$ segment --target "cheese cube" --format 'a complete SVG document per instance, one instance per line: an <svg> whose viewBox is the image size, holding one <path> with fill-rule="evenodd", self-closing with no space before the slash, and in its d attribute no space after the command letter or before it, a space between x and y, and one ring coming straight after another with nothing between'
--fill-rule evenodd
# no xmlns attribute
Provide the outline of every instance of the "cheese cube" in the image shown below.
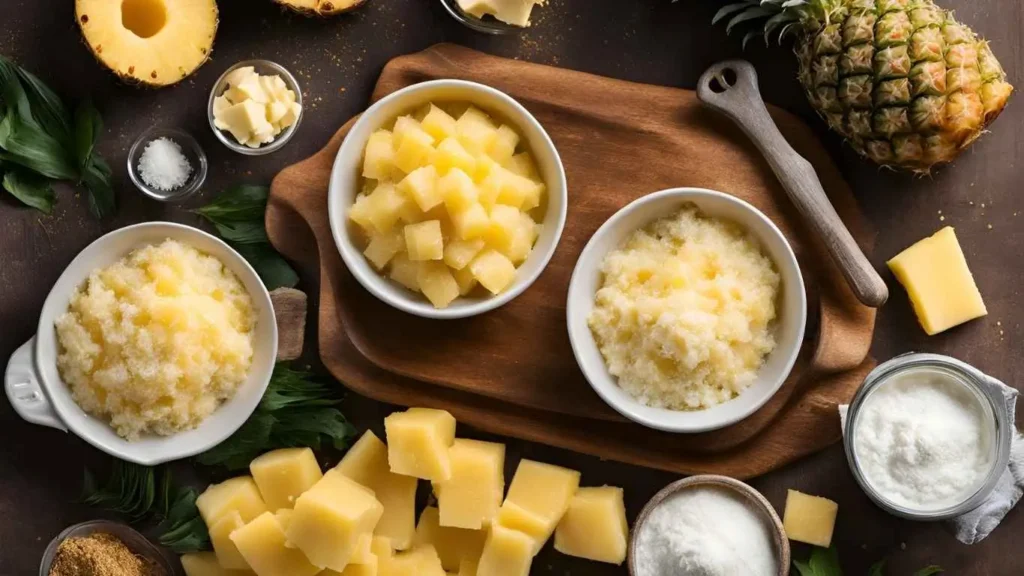
<svg viewBox="0 0 1024 576"><path fill-rule="evenodd" d="M250 567L229 537L233 531L245 525L237 510L232 510L223 516L208 529L210 540L220 566L226 569L245 570Z"/></svg>
<svg viewBox="0 0 1024 576"><path fill-rule="evenodd" d="M401 232L393 231L388 234L372 234L371 239L363 253L366 257L378 270L382 270L396 255L405 250L406 246L404 234L404 230Z"/></svg>
<svg viewBox="0 0 1024 576"><path fill-rule="evenodd" d="M399 183L398 189L408 197L412 199L423 212L427 212L432 208L442 203L443 198L437 184L437 170L432 166L423 166L412 171Z"/></svg>
<svg viewBox="0 0 1024 576"><path fill-rule="evenodd" d="M378 576L379 572L379 561L374 557L371 562L360 564L349 564L341 573L330 570L326 570L318 576Z"/></svg>
<svg viewBox="0 0 1024 576"><path fill-rule="evenodd" d="M460 116L456 123L456 132L459 142L470 152L474 154L482 154L488 149L497 136L497 130L488 115L476 108L471 106Z"/></svg>
<svg viewBox="0 0 1024 576"><path fill-rule="evenodd" d="M312 450L308 448L286 448L269 452L258 457L251 462L250 470L269 511L276 511L281 508L291 508L296 498L320 480L322 473Z"/></svg>
<svg viewBox="0 0 1024 576"><path fill-rule="evenodd" d="M387 537L379 535L374 535L371 540L371 551L378 559L383 560L389 559L394 556L394 549L392 545L392 541ZM411 543L411 535L410 537L410 545Z"/></svg>
<svg viewBox="0 0 1024 576"><path fill-rule="evenodd" d="M788 490L783 522L785 531L790 540L827 548L831 543L838 507L837 503L824 498L809 495L793 490Z"/></svg>
<svg viewBox="0 0 1024 576"><path fill-rule="evenodd" d="M382 234L389 233L401 217L407 203L412 202L389 183L381 183L367 198L367 205L366 218L371 224L374 230Z"/></svg>
<svg viewBox="0 0 1024 576"><path fill-rule="evenodd" d="M459 296L459 287L450 270L443 262L433 261L422 262L419 269L417 280L421 293L428 298L435 308L445 308Z"/></svg>
<svg viewBox="0 0 1024 576"><path fill-rule="evenodd" d="M441 526L478 530L489 525L496 516L504 493L504 466L505 448L503 444L464 439L456 439L449 451L452 473L450 479L434 484L440 513L439 520Z"/></svg>
<svg viewBox="0 0 1024 576"><path fill-rule="evenodd" d="M413 291L419 292L418 275L421 262L412 262L405 253L399 253L392 259L389 277L396 282Z"/></svg>
<svg viewBox="0 0 1024 576"><path fill-rule="evenodd" d="M478 282L468 266L461 269L453 271L453 275L459 288L460 295L465 296L477 286Z"/></svg>
<svg viewBox="0 0 1024 576"><path fill-rule="evenodd" d="M237 86L245 80L252 76L256 76L257 75L253 66L245 66L236 69L227 74L225 78L225 84L231 87Z"/></svg>
<svg viewBox="0 0 1024 576"><path fill-rule="evenodd" d="M456 120L445 111L431 103L429 110L421 122L421 127L437 141L442 141L446 138L454 136L456 132Z"/></svg>
<svg viewBox="0 0 1024 576"><path fill-rule="evenodd" d="M540 180L540 176L532 157L529 152L524 152L514 155L502 164L508 170L518 175L529 178L536 181Z"/></svg>
<svg viewBox="0 0 1024 576"><path fill-rule="evenodd" d="M394 161L396 166L404 172L409 173L420 167L425 166L429 163L434 154L433 137L418 126L407 125L400 127L397 123L393 132L393 141L395 148Z"/></svg>
<svg viewBox="0 0 1024 576"><path fill-rule="evenodd" d="M369 533L364 533L358 537L355 548L350 559L350 564L368 564L374 562L376 558L372 553L371 546L373 536Z"/></svg>
<svg viewBox="0 0 1024 576"><path fill-rule="evenodd" d="M314 565L341 572L350 561L362 535L373 531L383 512L383 508L372 492L336 470L329 470L320 481L296 500L293 515L287 530L287 539L305 554Z"/></svg>
<svg viewBox="0 0 1024 576"><path fill-rule="evenodd" d="M507 257L492 249L487 249L481 253L470 263L469 268L478 282L494 294L498 294L511 285L515 278L516 271L515 267Z"/></svg>
<svg viewBox="0 0 1024 576"><path fill-rule="evenodd" d="M494 139L490 144L486 151L488 155L498 163L504 163L510 160L514 153L520 139L518 134L510 127L503 124L498 128Z"/></svg>
<svg viewBox="0 0 1024 576"><path fill-rule="evenodd" d="M420 223L406 225L404 231L406 242L406 251L410 260L415 261L440 260L443 258L443 238L439 220L429 220Z"/></svg>
<svg viewBox="0 0 1024 576"><path fill-rule="evenodd" d="M433 157L434 164L437 168L439 174L444 175L455 169L459 169L469 175L473 174L477 171L479 160L463 147L463 146L456 138L450 137L440 141Z"/></svg>
<svg viewBox="0 0 1024 576"><path fill-rule="evenodd" d="M407 411L391 414L385 420L390 470L395 473L435 481L441 481L449 479L451 475L449 449L454 440L456 421L447 411L422 408L411 408Z"/></svg>
<svg viewBox="0 0 1024 576"><path fill-rule="evenodd" d="M578 489L580 476L579 472L565 468L522 458L517 468L498 518L498 523L512 528L518 523L510 521L513 515L529 526L525 531L533 536L536 541L536 551L541 548L567 510L571 499Z"/></svg>
<svg viewBox="0 0 1024 576"><path fill-rule="evenodd" d="M529 536L534 543L533 549L535 554L539 553L554 529L551 520L536 513L527 510L515 503L506 500L499 509L495 522L506 528L518 531Z"/></svg>
<svg viewBox="0 0 1024 576"><path fill-rule="evenodd" d="M478 561L467 560L463 560L460 564L460 566L456 576L477 576L478 570Z"/></svg>
<svg viewBox="0 0 1024 576"><path fill-rule="evenodd" d="M389 468L387 446L368 429L364 434L349 450L335 469L342 474L374 492L384 509L383 513L374 530L379 550L395 548L401 550L407 549L411 545L415 526L415 501L417 482L415 478L392 473Z"/></svg>
<svg viewBox="0 0 1024 576"><path fill-rule="evenodd" d="M933 335L963 323L987 315L987 310L967 263L952 227L945 227L932 236L920 241L888 261L888 266L907 291L920 324L928 335Z"/></svg>
<svg viewBox="0 0 1024 576"><path fill-rule="evenodd" d="M294 514L294 510L290 508L283 508L278 510L274 513L277 520L283 530L286 534L292 518ZM286 546L290 548L296 547L290 542L286 542Z"/></svg>
<svg viewBox="0 0 1024 576"><path fill-rule="evenodd" d="M221 115L221 122L238 142L247 142L252 134L259 133L272 133L272 125L266 120L265 106L253 100L245 100L224 110Z"/></svg>
<svg viewBox="0 0 1024 576"><path fill-rule="evenodd" d="M365 149L362 176L377 180L388 178L396 168L394 164L394 152L391 132L386 130L377 130L369 138Z"/></svg>
<svg viewBox="0 0 1024 576"><path fill-rule="evenodd" d="M285 546L287 538L274 513L266 512L244 526L231 533L230 538L253 571L258 576L314 576L320 572L320 568L312 564L300 550Z"/></svg>
<svg viewBox="0 0 1024 576"><path fill-rule="evenodd" d="M186 576L252 576L254 573L249 570L232 570L224 569L218 562L215 554L210 552L198 552L185 554L180 557L180 561L184 570Z"/></svg>
<svg viewBox="0 0 1024 576"><path fill-rule="evenodd" d="M520 211L512 206L497 204L490 209L489 216L490 226L483 236L488 245L503 253L508 252L521 225Z"/></svg>
<svg viewBox="0 0 1024 576"><path fill-rule="evenodd" d="M528 576L534 554L534 540L527 535L496 524L492 526L488 534L476 573L477 576Z"/></svg>
<svg viewBox="0 0 1024 576"><path fill-rule="evenodd" d="M569 502L569 507L556 528L554 542L555 549L564 554L587 559L619 565L623 563L626 557L629 532L622 489L608 486L596 488L580 488Z"/></svg>
<svg viewBox="0 0 1024 576"><path fill-rule="evenodd" d="M381 563L380 576L445 576L445 572L435 549L431 545L418 546L410 551L398 554Z"/></svg>
<svg viewBox="0 0 1024 576"><path fill-rule="evenodd" d="M473 204L467 208L450 215L457 236L462 239L467 240L481 237L487 232L490 227L490 220L486 211L481 204Z"/></svg>
<svg viewBox="0 0 1024 576"><path fill-rule="evenodd" d="M468 208L477 202L478 195L476 187L471 177L460 168L454 168L438 181L438 191L444 202L449 214L457 213Z"/></svg>
<svg viewBox="0 0 1024 576"><path fill-rule="evenodd" d="M439 521L439 510L434 507L427 507L422 512L417 526L413 545L418 548L423 545L430 545L436 550L443 568L450 571L458 570L462 560L478 561L481 555L486 537L486 532L482 530L471 530L440 526Z"/></svg>
<svg viewBox="0 0 1024 576"><path fill-rule="evenodd" d="M443 259L446 264L454 270L460 270L466 267L473 259L485 247L485 240L477 238L472 240L455 239L447 243L444 248Z"/></svg>
<svg viewBox="0 0 1024 576"><path fill-rule="evenodd" d="M258 488L252 477L248 476L243 476L230 479L218 484L209 486L196 500L196 505L202 518L209 527L216 523L220 518L232 511L237 511L240 515L243 522L248 522L267 511L267 507L262 498Z"/></svg>

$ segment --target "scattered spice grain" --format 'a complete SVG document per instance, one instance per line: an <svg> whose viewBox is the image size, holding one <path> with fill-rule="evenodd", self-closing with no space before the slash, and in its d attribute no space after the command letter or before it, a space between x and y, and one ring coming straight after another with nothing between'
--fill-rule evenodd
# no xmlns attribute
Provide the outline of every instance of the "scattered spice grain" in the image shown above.
<svg viewBox="0 0 1024 576"><path fill-rule="evenodd" d="M96 533L87 536L67 538L59 545L49 572L49 576L166 576L165 572L150 561L136 555L116 536L106 533Z"/></svg>

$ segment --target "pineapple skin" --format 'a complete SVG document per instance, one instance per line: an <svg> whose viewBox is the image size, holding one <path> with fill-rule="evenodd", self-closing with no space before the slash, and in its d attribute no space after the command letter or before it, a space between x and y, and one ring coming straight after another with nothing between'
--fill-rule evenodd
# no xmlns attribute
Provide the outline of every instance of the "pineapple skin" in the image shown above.
<svg viewBox="0 0 1024 576"><path fill-rule="evenodd" d="M273 0L278 4L293 12L309 17L329 17L349 12L358 8L365 4L367 0Z"/></svg>
<svg viewBox="0 0 1024 576"><path fill-rule="evenodd" d="M935 5L931 0L842 0L824 24L801 36L796 45L800 81L813 108L862 155L883 166L925 173L940 164L950 162L979 136L1005 107L1013 89L988 45L968 27L956 21L951 13Z"/></svg>

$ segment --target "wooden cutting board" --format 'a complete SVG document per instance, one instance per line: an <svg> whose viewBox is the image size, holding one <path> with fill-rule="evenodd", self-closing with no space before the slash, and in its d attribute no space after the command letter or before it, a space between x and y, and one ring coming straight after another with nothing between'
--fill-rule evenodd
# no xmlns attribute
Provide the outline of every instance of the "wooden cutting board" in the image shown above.
<svg viewBox="0 0 1024 576"><path fill-rule="evenodd" d="M390 61L384 68L371 100L429 78L460 78L488 84L509 93L531 111L546 128L558 148L566 168L569 191L568 220L556 254L540 279L521 296L494 312L466 320L440 321L419 318L394 310L365 291L346 269L333 242L327 217L327 184L334 158L351 121L340 129L320 153L282 171L272 183L266 225L273 245L285 255L320 271L319 348L322 361L335 377L355 392L389 403L446 408L462 422L482 429L625 462L685 473L719 473L741 478L756 476L838 441L840 434L836 405L848 401L873 363L867 356L874 325L874 311L857 303L820 244L809 233L765 162L744 136L727 121L702 108L692 91L637 84L491 56L445 44ZM565 329L565 297L573 265L589 237L616 210L641 195L676 186L708 187L738 196L762 210L786 234L803 268L812 320L800 361L782 390L751 418L719 431L687 436L653 431L624 420L601 401L578 371ZM809 129L794 116L773 107L772 115L791 144L814 165L839 213L866 250L872 242L849 189Z"/></svg>

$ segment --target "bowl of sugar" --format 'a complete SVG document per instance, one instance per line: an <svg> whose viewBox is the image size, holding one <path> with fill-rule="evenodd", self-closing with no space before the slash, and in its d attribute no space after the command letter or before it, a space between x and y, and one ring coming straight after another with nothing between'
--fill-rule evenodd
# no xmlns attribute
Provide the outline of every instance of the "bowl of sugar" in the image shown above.
<svg viewBox="0 0 1024 576"><path fill-rule="evenodd" d="M635 522L628 551L627 565L631 576L703 576L709 574L742 574L746 576L788 576L790 563L790 549L781 520L766 498L749 485L729 477L716 475L697 475L680 480L668 485L654 496L643 509Z"/></svg>

